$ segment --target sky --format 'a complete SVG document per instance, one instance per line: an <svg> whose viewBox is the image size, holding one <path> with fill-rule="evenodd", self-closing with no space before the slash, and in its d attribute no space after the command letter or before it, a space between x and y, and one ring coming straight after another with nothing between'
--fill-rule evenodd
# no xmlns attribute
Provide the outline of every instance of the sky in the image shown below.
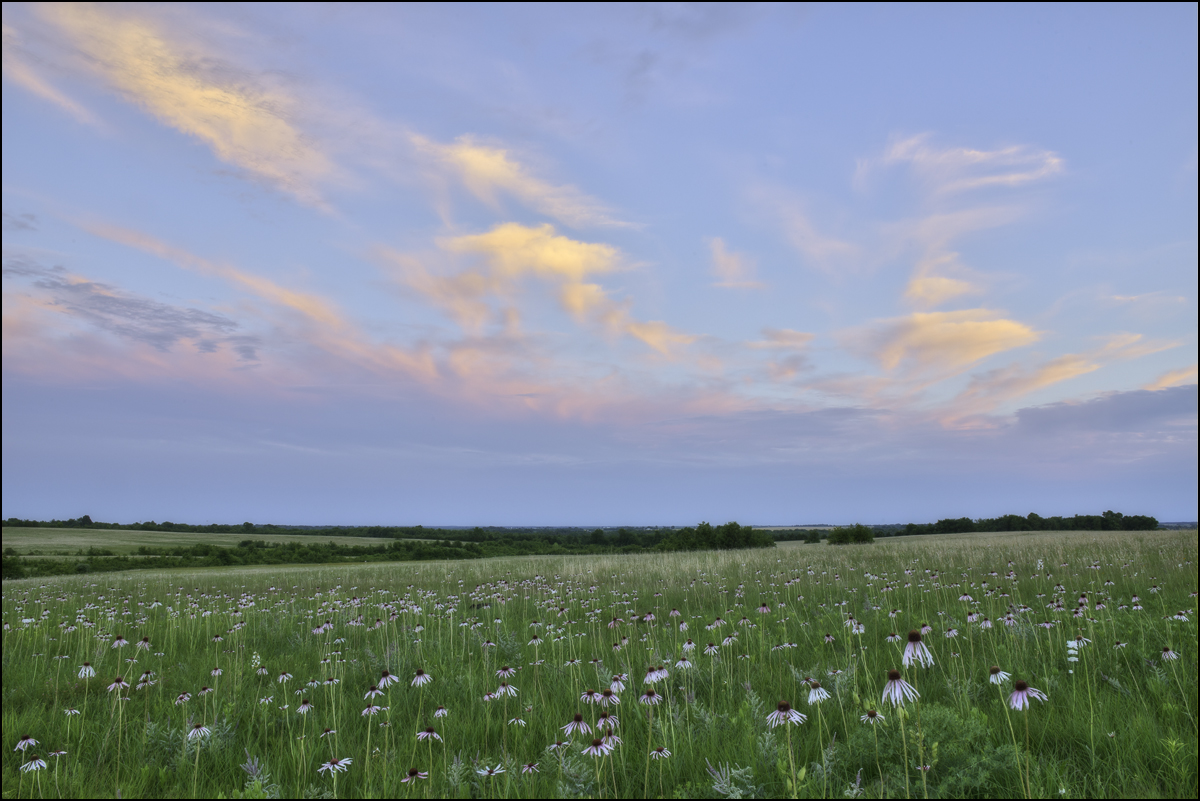
<svg viewBox="0 0 1200 801"><path fill-rule="evenodd" d="M1197 5L737 5L3 4L3 517L356 525L644 525L928 522L942 517L1120 512L1197 519Z"/></svg>

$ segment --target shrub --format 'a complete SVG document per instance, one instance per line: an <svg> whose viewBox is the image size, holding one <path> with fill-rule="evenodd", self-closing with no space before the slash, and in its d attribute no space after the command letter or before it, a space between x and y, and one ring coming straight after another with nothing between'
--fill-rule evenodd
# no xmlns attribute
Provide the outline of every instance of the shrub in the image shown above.
<svg viewBox="0 0 1200 801"><path fill-rule="evenodd" d="M874 543L874 533L871 528L858 524L848 527L837 527L829 532L828 541L831 544Z"/></svg>

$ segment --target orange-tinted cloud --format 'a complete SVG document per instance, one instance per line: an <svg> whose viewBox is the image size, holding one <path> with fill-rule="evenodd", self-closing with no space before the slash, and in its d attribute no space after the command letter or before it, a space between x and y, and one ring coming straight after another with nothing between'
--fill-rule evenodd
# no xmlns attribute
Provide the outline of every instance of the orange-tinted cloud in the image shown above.
<svg viewBox="0 0 1200 801"><path fill-rule="evenodd" d="M630 315L627 302L614 301L602 285L590 279L622 269L622 254L609 244L583 242L558 234L549 223L535 227L506 222L485 233L443 239L438 243L444 252L477 257L483 264L455 272L435 272L423 259L382 249L381 256L400 269L400 279L409 287L448 312L467 332L478 336L495 316L493 307L498 301L512 302L522 294L522 280L531 278L549 286L560 307L581 324L597 324L612 333L632 336L664 356L674 357L680 348L696 340L695 336L675 330L663 321L639 321Z"/></svg>
<svg viewBox="0 0 1200 801"><path fill-rule="evenodd" d="M1163 374L1156 380L1142 387L1143 389L1154 391L1195 382L1198 371L1197 365L1193 364L1189 367L1169 371Z"/></svg>
<svg viewBox="0 0 1200 801"><path fill-rule="evenodd" d="M890 371L902 366L918 371L957 371L996 353L1032 344L1040 338L1040 334L1022 323L1002 317L1000 312L978 308L952 312L915 313L907 317L882 321L873 328L853 334L850 338L867 347L868 352L881 366Z"/></svg>
<svg viewBox="0 0 1200 801"><path fill-rule="evenodd" d="M616 220L604 205L570 185L555 185L536 177L506 150L478 143L468 136L459 137L451 144L442 144L418 135L412 135L411 140L418 153L449 169L475 197L493 207L498 208L498 194L505 193L539 212L575 228L594 226L622 226L627 224Z"/></svg>
<svg viewBox="0 0 1200 801"><path fill-rule="evenodd" d="M82 56L80 63L112 88L168 126L205 143L219 159L313 206L326 207L316 184L333 173L333 163L292 121L298 102L283 91L255 84L246 71L222 63L221 57L177 29L172 31L134 7L123 7L106 4L66 3L41 6L42 15L66 34Z"/></svg>

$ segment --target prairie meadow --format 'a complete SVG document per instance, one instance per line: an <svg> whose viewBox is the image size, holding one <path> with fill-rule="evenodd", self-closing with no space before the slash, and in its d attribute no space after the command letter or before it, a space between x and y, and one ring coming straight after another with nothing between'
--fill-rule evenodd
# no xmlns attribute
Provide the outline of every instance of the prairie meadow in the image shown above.
<svg viewBox="0 0 1200 801"><path fill-rule="evenodd" d="M788 545L750 551L496 559L455 562L131 572L3 582L4 797L330 798L387 797L781 797L1153 797L1194 798L1197 794L1196 531L900 536L868 545Z"/></svg>

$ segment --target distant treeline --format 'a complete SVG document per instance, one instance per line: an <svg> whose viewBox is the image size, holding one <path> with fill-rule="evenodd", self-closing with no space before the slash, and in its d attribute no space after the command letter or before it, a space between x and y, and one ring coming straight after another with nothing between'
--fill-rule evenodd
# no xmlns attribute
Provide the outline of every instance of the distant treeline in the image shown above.
<svg viewBox="0 0 1200 801"><path fill-rule="evenodd" d="M952 533L1027 531L1072 531L1076 530L1111 531L1154 530L1158 528L1158 520L1152 516L1136 515L1127 516L1110 510L1100 515L1077 515L1070 517L1057 516L1044 518L1032 512L1027 516L1013 515L973 520L969 518L943 519L931 524L918 524L910 523L887 534L876 529L877 536Z"/></svg>
<svg viewBox="0 0 1200 801"><path fill-rule="evenodd" d="M1127 515L1109 510L1100 515L1077 515L1070 517L1057 516L1044 518L1034 512L1027 516L1007 515L995 518L948 518L939 520L935 523L921 524L914 523L867 526L858 525L824 530L802 528L770 531L775 541L793 541L818 542L825 538L830 542L861 542L868 541L865 531L869 530L875 537L910 535L1020 531L1114 531L1155 530L1160 526L1155 516Z"/></svg>
<svg viewBox="0 0 1200 801"><path fill-rule="evenodd" d="M12 578L135 569L188 568L213 566L475 559L500 556L632 553L655 551L687 551L774 547L775 541L766 533L731 522L718 527L704 522L693 528L605 532L601 529L561 534L550 531L518 532L480 530L405 529L403 536L391 536L392 542L375 546L357 546L326 542L297 542L275 543L245 538L235 547L204 544L175 547L139 546L135 556L120 556L103 547L103 535L96 536L97 545L77 553L75 559L22 558L11 548L4 550L3 578ZM209 526L179 527L172 531L209 532ZM52 521L59 527L81 528L78 521ZM336 534L358 534L362 529L337 529ZM270 533L298 533L279 527ZM91 523L91 528L111 528L104 524ZM245 530L228 526L232 532ZM163 531L160 527L142 530ZM119 526L126 531L134 526ZM14 525L11 518L5 525Z"/></svg>

